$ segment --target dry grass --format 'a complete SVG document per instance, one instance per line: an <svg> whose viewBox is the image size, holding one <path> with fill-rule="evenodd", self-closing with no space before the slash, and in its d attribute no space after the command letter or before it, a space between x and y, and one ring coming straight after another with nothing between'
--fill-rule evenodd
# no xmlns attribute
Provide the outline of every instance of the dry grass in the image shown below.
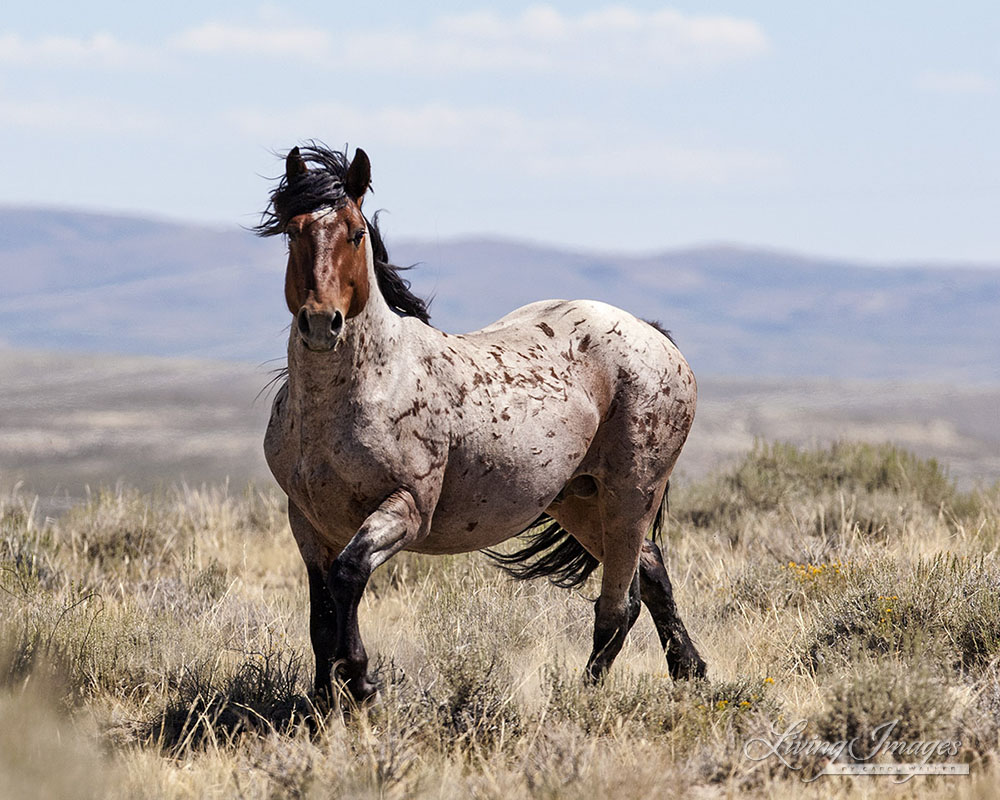
<svg viewBox="0 0 1000 800"><path fill-rule="evenodd" d="M7 497L0 508L0 798L44 797L530 797L817 796L992 796L1000 737L1000 488L960 493L936 465L887 447L854 444L817 451L760 445L736 468L675 493L667 551L682 613L710 667L710 681L673 684L648 617L643 614L607 682L595 690L580 680L591 637L593 582L578 593L509 581L479 556L397 558L374 576L362 610L363 631L385 688L377 705L351 718L314 719L306 693L311 677L305 576L275 493L183 489L151 495L126 490L99 493L55 522L38 523L25 498ZM801 758L802 772L744 757L745 741L803 718L810 733L832 740L862 737L896 717L899 739L959 741L973 777L919 778L897 787L887 778L827 778L802 783L822 762Z"/></svg>

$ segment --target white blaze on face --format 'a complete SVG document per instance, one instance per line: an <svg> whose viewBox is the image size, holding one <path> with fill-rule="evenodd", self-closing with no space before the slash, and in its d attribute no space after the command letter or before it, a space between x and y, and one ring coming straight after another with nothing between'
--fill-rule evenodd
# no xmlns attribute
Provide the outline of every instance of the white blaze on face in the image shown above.
<svg viewBox="0 0 1000 800"><path fill-rule="evenodd" d="M316 224L322 219L332 213L335 209L327 206L316 210L310 214L310 220L309 224L310 230L314 232L316 247L317 252L321 251L327 243L327 232L325 226Z"/></svg>

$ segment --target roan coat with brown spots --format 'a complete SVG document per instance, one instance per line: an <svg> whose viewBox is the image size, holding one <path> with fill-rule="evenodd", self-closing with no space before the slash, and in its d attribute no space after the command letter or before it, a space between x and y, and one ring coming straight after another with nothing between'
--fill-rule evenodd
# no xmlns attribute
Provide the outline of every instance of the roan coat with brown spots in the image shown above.
<svg viewBox="0 0 1000 800"><path fill-rule="evenodd" d="M646 537L659 510L669 477L695 417L696 385L690 367L669 338L649 324L603 302L550 300L525 306L479 332L452 336L391 308L381 290L371 241L375 233L360 211L371 173L367 157L360 149L350 163L314 146L288 153L285 179L272 196L275 225L290 238L285 297L294 319L289 339L287 381L276 394L264 444L268 465L289 499L289 521L308 571L311 594L311 636L316 658L316 693L323 703L331 699L333 669L356 701L375 693L358 627L358 604L372 571L401 550L435 554L467 552L494 546L531 528L543 513L556 520L574 553L603 568L588 675L595 680L607 671L639 612L640 597L650 609L674 676L703 675L705 667L677 614L670 584L658 546ZM307 162L319 162L335 179L325 197L298 208L286 201L282 218L278 191L290 194L309 169Z"/></svg>

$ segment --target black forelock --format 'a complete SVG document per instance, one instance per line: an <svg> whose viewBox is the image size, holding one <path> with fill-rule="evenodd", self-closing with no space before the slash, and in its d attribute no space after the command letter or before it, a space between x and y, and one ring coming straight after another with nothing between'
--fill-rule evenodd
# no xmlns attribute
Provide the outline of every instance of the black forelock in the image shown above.
<svg viewBox="0 0 1000 800"><path fill-rule="evenodd" d="M270 196L270 202L262 215L260 224L253 229L259 236L271 236L283 233L290 220L296 216L312 212L327 205L336 208L343 205L347 199L345 184L349 161L346 155L346 146L344 152L332 150L320 142L312 140L307 144L299 147L299 152L309 169L290 178L284 174Z"/></svg>

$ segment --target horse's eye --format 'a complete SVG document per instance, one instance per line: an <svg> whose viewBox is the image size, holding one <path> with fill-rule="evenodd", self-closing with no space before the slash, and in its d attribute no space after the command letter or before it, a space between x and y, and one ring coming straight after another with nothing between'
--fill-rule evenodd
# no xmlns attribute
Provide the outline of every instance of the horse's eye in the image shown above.
<svg viewBox="0 0 1000 800"><path fill-rule="evenodd" d="M363 228L353 233L349 240L353 243L355 247L359 247L364 237L365 231Z"/></svg>

